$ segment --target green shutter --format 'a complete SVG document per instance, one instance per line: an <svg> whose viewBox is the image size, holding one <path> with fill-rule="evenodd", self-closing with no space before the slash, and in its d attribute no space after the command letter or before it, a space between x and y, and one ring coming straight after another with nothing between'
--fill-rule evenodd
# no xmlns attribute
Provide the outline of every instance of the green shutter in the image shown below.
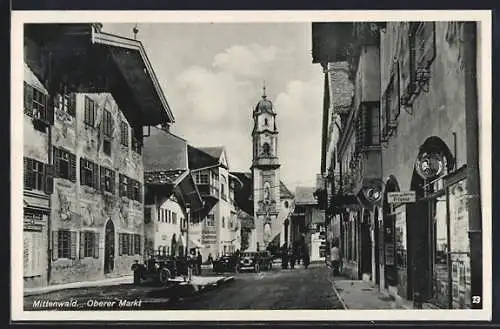
<svg viewBox="0 0 500 329"><path fill-rule="evenodd" d="M95 232L94 235L94 258L99 258L99 252L100 234L97 232Z"/></svg>

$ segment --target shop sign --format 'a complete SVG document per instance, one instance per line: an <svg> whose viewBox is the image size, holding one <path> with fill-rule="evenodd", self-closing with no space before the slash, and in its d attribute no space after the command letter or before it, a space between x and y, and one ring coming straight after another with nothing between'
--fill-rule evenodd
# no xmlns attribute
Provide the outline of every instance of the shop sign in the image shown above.
<svg viewBox="0 0 500 329"><path fill-rule="evenodd" d="M416 192L414 191L405 191L403 192L388 192L387 196L388 202L388 203L392 204L403 203L415 203L416 201Z"/></svg>
<svg viewBox="0 0 500 329"><path fill-rule="evenodd" d="M25 223L24 226L24 230L27 231L31 231L42 232L42 225L38 224Z"/></svg>

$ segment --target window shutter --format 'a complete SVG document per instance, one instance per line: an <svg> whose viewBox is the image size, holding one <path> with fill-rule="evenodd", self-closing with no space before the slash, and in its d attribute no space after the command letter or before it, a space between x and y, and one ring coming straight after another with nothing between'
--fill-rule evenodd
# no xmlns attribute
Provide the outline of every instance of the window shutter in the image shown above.
<svg viewBox="0 0 500 329"><path fill-rule="evenodd" d="M71 231L70 234L70 240L71 246L70 255L70 259L74 260L75 258L76 260L77 244L77 235L75 231Z"/></svg>
<svg viewBox="0 0 500 329"><path fill-rule="evenodd" d="M24 84L24 113L31 117L33 116L33 87L27 83L25 81Z"/></svg>
<svg viewBox="0 0 500 329"><path fill-rule="evenodd" d="M32 189L31 185L32 185L32 160L28 158L24 158L24 189L30 190Z"/></svg>
<svg viewBox="0 0 500 329"><path fill-rule="evenodd" d="M86 181L85 183L84 166L84 165L86 161L82 158L80 158L80 183L81 185L85 185Z"/></svg>
<svg viewBox="0 0 500 329"><path fill-rule="evenodd" d="M121 256L123 253L123 235L121 232L119 235L119 255Z"/></svg>
<svg viewBox="0 0 500 329"><path fill-rule="evenodd" d="M435 57L435 23L431 22L420 23L420 25L417 29L416 42L416 48L418 56L416 59L419 67L424 68L428 68Z"/></svg>
<svg viewBox="0 0 500 329"><path fill-rule="evenodd" d="M95 189L99 189L99 168L98 164L94 163L93 166L93 186ZM102 180L101 178L101 182L102 184Z"/></svg>
<svg viewBox="0 0 500 329"><path fill-rule="evenodd" d="M99 247L100 239L99 241L100 235L97 231L95 234L94 232L94 258L99 258Z"/></svg>
<svg viewBox="0 0 500 329"><path fill-rule="evenodd" d="M80 238L79 244L80 248L80 259L84 258L85 256L85 232L81 231L79 234Z"/></svg>
<svg viewBox="0 0 500 329"><path fill-rule="evenodd" d="M53 98L48 96L44 94L44 98L45 102L44 101L45 107L45 118L48 124L50 125L54 125L54 113Z"/></svg>
<svg viewBox="0 0 500 329"><path fill-rule="evenodd" d="M71 116L75 116L76 114L76 93L71 93L69 96L68 112Z"/></svg>
<svg viewBox="0 0 500 329"><path fill-rule="evenodd" d="M130 179L126 179L128 180L127 189L127 195L129 199L133 199L133 188L134 180L129 178Z"/></svg>
<svg viewBox="0 0 500 329"><path fill-rule="evenodd" d="M128 247L129 245L128 252L129 250L128 255L133 255L134 253L134 237L136 237L132 234L128 234Z"/></svg>
<svg viewBox="0 0 500 329"><path fill-rule="evenodd" d="M57 260L58 258L58 231L52 231L52 260Z"/></svg>
<svg viewBox="0 0 500 329"><path fill-rule="evenodd" d="M111 171L111 193L115 194L116 188L116 181L115 172L113 171Z"/></svg>
<svg viewBox="0 0 500 329"><path fill-rule="evenodd" d="M104 166L103 168L101 165L99 174L100 178L100 187L101 191L105 191L105 173Z"/></svg>
<svg viewBox="0 0 500 329"><path fill-rule="evenodd" d="M54 185L53 182L53 166L48 164L44 164L44 183L45 193L48 194L52 194Z"/></svg>
<svg viewBox="0 0 500 329"><path fill-rule="evenodd" d="M60 171L59 153L59 151L58 149L54 147L53 149L53 153L54 171L54 177L59 177Z"/></svg>
<svg viewBox="0 0 500 329"><path fill-rule="evenodd" d="M76 182L76 157L75 155L70 153L69 155L70 163L70 181L72 182Z"/></svg>

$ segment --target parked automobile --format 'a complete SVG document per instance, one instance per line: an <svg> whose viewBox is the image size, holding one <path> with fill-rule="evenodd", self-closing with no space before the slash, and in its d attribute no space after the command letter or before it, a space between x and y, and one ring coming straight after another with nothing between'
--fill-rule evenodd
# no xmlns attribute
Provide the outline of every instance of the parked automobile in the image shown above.
<svg viewBox="0 0 500 329"><path fill-rule="evenodd" d="M137 261L130 267L134 274L134 284L140 284L142 280L151 281L165 285L169 283L170 280L178 276L188 274L188 267L187 260L182 257L175 257L164 255L157 253L149 258L142 264Z"/></svg>
<svg viewBox="0 0 500 329"><path fill-rule="evenodd" d="M253 270L256 274L262 270L268 271L272 270L273 256L267 251L263 251L261 252L243 252L241 255L238 263L235 270L237 272L248 270Z"/></svg>
<svg viewBox="0 0 500 329"><path fill-rule="evenodd" d="M236 266L238 262L235 256L233 255L224 255L220 257L213 261L212 266L213 264L213 271L216 273L232 272L236 272Z"/></svg>

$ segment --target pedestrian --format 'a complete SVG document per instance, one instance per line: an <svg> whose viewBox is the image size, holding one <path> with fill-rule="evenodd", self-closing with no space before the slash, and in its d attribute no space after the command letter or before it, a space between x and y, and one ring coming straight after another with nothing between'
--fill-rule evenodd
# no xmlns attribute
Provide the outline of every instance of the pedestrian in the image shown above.
<svg viewBox="0 0 500 329"><path fill-rule="evenodd" d="M201 273L202 257L200 252L198 249L197 260L196 264L197 266L197 274L200 275L201 275Z"/></svg>
<svg viewBox="0 0 500 329"><path fill-rule="evenodd" d="M290 250L289 255L290 253L290 268L293 269L294 269L296 260L296 255L294 251L295 250Z"/></svg>
<svg viewBox="0 0 500 329"><path fill-rule="evenodd" d="M210 252L207 259L208 264L211 265L213 264L213 258Z"/></svg>
<svg viewBox="0 0 500 329"><path fill-rule="evenodd" d="M281 252L281 257L282 265L281 263L282 269L287 269L288 267L288 249L286 243L282 245Z"/></svg>
<svg viewBox="0 0 500 329"><path fill-rule="evenodd" d="M330 251L330 256L331 264L333 271L333 275L340 275L341 271L342 254L337 242L336 241Z"/></svg>
<svg viewBox="0 0 500 329"><path fill-rule="evenodd" d="M306 246L303 250L303 264L305 268L306 269L307 269L310 263L310 259L309 252Z"/></svg>

